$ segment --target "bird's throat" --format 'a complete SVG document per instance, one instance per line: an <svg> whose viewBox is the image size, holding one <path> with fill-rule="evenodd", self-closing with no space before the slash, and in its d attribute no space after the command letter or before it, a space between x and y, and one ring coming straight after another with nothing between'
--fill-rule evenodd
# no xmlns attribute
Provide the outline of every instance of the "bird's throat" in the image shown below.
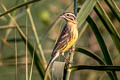
<svg viewBox="0 0 120 80"><path fill-rule="evenodd" d="M67 23L69 27L73 27L76 28L77 26L77 24L71 22L67 22Z"/></svg>

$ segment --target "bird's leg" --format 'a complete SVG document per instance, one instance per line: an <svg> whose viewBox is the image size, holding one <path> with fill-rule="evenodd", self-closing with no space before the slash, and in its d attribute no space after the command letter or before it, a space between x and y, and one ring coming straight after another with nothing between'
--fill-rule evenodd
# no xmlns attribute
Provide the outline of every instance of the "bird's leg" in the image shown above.
<svg viewBox="0 0 120 80"><path fill-rule="evenodd" d="M71 62L64 56L63 55L64 59L66 59L70 65L71 64L73 63Z"/></svg>
<svg viewBox="0 0 120 80"><path fill-rule="evenodd" d="M69 64L72 64L72 62L70 62L63 54L65 53L62 53L62 56L65 57L63 58L67 60Z"/></svg>

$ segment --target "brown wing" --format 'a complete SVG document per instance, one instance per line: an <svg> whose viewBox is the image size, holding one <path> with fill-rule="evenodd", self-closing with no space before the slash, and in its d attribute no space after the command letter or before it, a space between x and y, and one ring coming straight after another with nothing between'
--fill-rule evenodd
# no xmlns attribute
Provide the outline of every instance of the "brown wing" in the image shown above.
<svg viewBox="0 0 120 80"><path fill-rule="evenodd" d="M57 41L52 53L52 56L54 56L58 50L66 48L67 45L71 38L70 33L70 28L66 25L63 29L59 38Z"/></svg>

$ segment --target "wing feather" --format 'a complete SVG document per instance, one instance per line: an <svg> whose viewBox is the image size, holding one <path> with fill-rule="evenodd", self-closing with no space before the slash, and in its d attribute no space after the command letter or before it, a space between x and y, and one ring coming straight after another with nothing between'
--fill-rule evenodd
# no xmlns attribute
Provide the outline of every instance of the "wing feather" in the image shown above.
<svg viewBox="0 0 120 80"><path fill-rule="evenodd" d="M66 25L63 29L60 35L60 37L59 37L53 50L52 56L54 56L55 55L57 51L63 50L65 47L66 49L66 47L70 40L71 39L70 30L69 26Z"/></svg>

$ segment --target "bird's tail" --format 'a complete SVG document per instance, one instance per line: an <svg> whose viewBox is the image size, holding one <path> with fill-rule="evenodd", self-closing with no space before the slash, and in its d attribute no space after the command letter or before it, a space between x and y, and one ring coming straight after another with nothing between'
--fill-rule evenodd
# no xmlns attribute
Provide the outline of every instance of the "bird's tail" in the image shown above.
<svg viewBox="0 0 120 80"><path fill-rule="evenodd" d="M50 60L45 70L45 71L44 80L47 80L45 78L46 78L51 66L51 65L59 55L59 53L55 53L57 54L53 56Z"/></svg>

